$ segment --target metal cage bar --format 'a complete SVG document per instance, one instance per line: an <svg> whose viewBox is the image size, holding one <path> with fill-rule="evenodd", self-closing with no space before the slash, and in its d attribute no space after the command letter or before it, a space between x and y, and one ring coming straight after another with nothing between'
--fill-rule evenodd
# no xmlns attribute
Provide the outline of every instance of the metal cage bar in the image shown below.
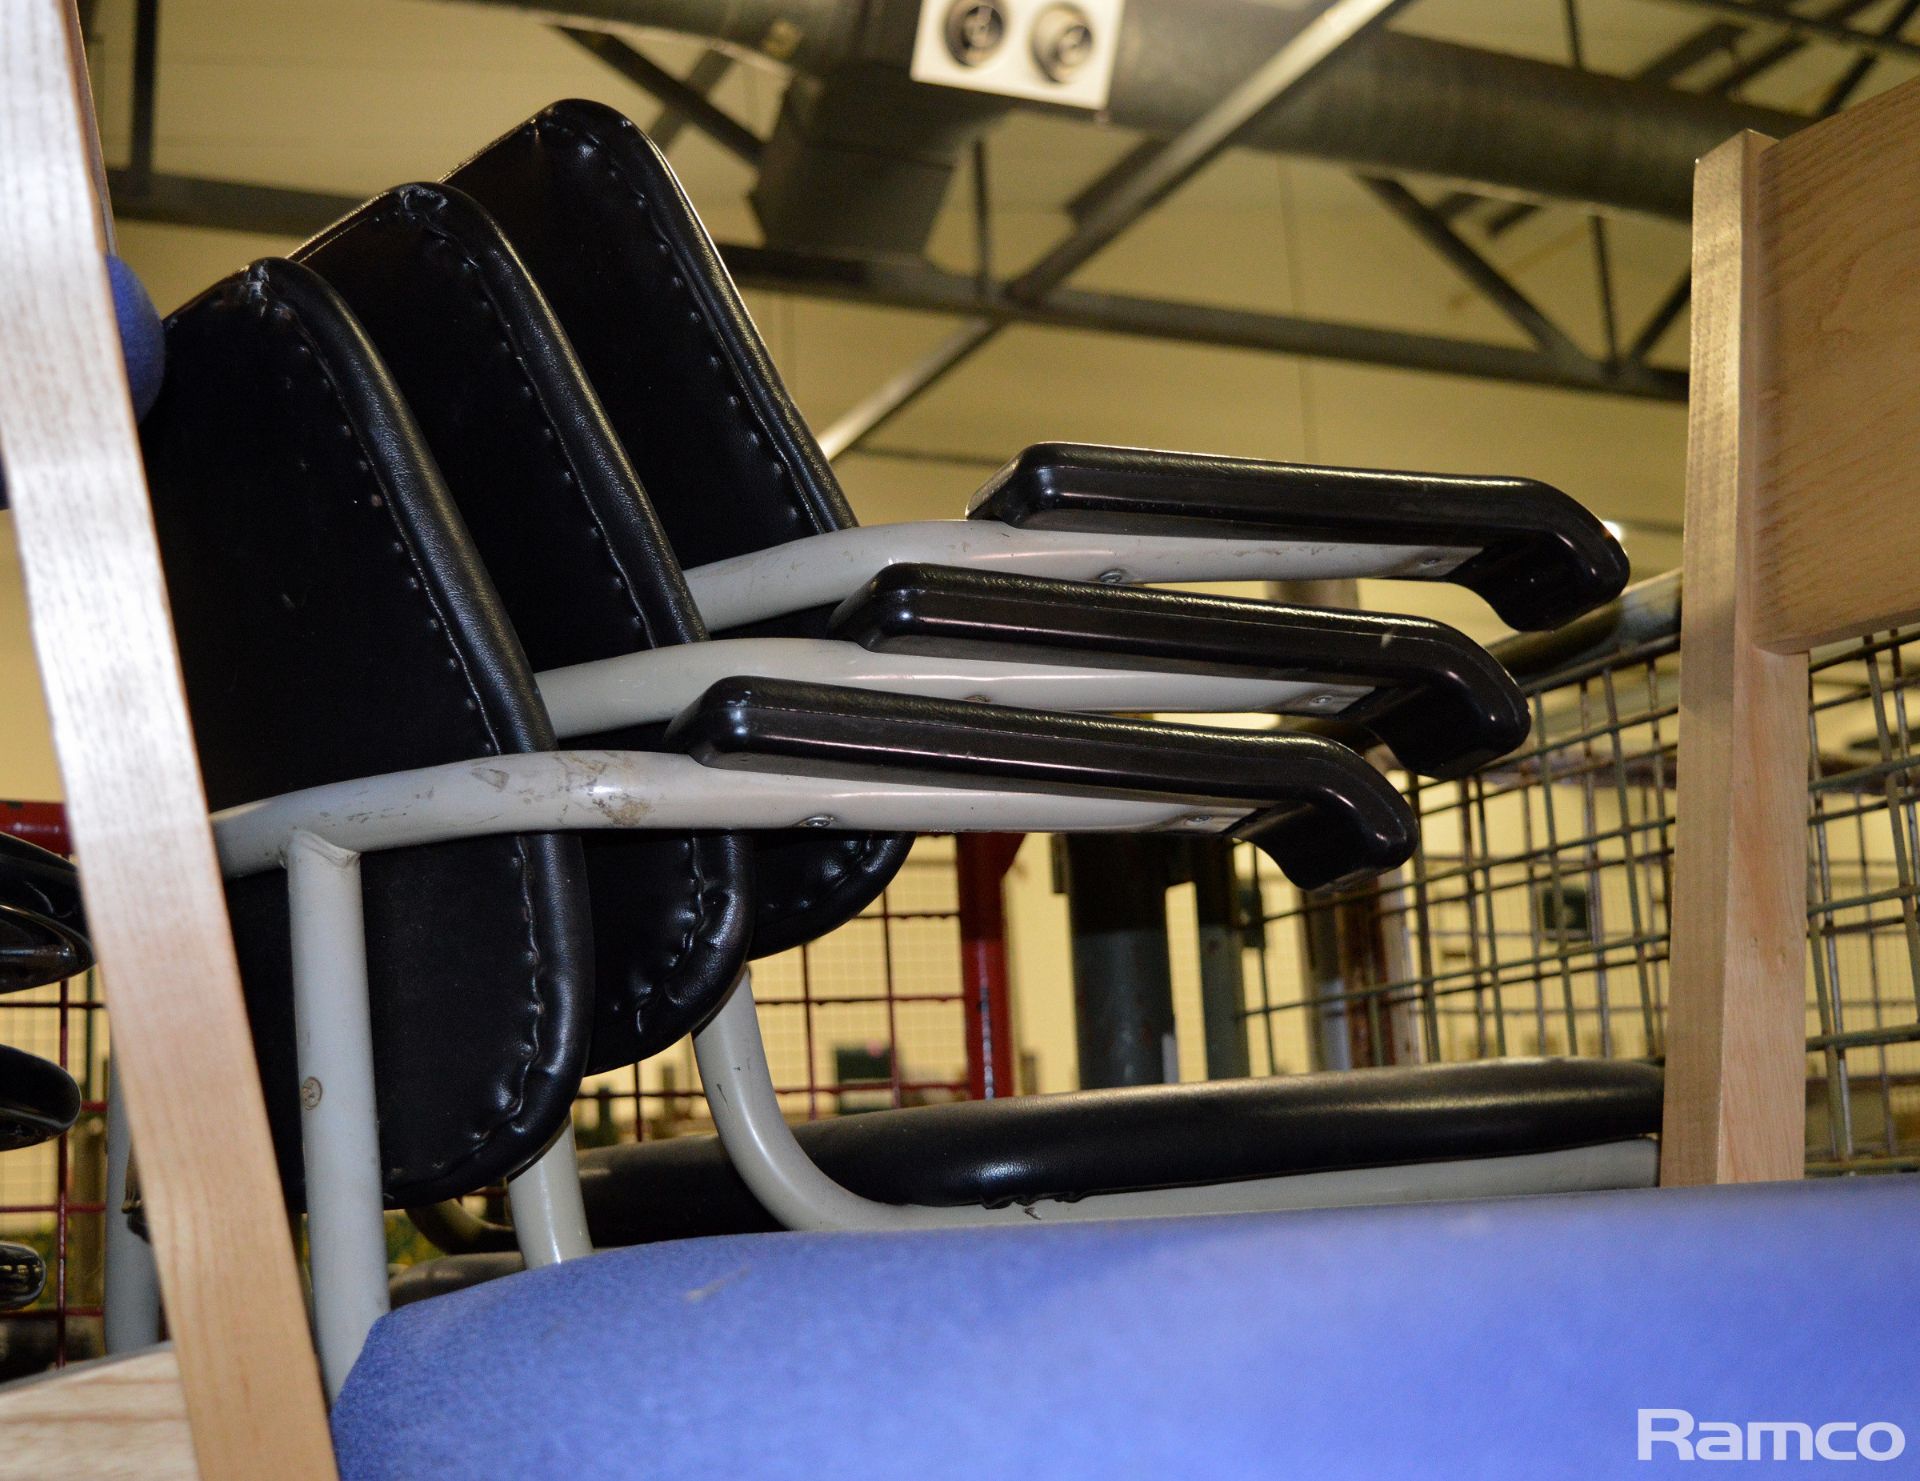
<svg viewBox="0 0 1920 1481"><path fill-rule="evenodd" d="M1661 1060L1666 997L1678 717L1679 583L1672 576L1641 584L1613 606L1558 634L1515 639L1495 649L1521 684L1535 716L1534 736L1524 749L1455 784L1405 779L1405 792L1422 821L1422 842L1401 876L1337 894L1297 892L1243 848L1240 867L1260 895L1259 959L1245 1009L1252 1042L1266 1044L1271 1073L1317 1068L1315 1026L1331 1012L1379 1022L1404 1008L1420 1015L1419 1053L1430 1061L1547 1052ZM1826 1173L1920 1168L1920 768L1909 696L1920 683L1920 627L1840 641L1813 654L1809 691L1807 1037L1808 1171ZM1299 945L1318 919L1369 909L1403 941L1404 972L1366 974L1357 955L1331 985L1301 970Z"/></svg>

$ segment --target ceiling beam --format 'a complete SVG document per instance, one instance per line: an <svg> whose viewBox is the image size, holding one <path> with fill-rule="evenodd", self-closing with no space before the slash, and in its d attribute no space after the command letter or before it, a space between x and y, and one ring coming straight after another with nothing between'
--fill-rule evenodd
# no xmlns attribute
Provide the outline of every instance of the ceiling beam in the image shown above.
<svg viewBox="0 0 1920 1481"><path fill-rule="evenodd" d="M976 278L908 260L857 260L737 244L721 244L719 251L737 282L751 289L990 321L1002 328L1019 325L1087 331L1219 348L1274 353L1678 403L1686 400L1685 372L1641 366L1608 367L1590 359L1569 362L1528 347L1500 345L1394 329L1064 287L1037 301L1015 298L1004 285L983 293Z"/></svg>
<svg viewBox="0 0 1920 1481"><path fill-rule="evenodd" d="M758 170L765 151L764 141L711 101L707 94L664 68L623 39L611 33L558 24L553 29L645 91L747 165Z"/></svg>
<svg viewBox="0 0 1920 1481"><path fill-rule="evenodd" d="M1385 177L1359 176L1360 183L1405 224L1484 297L1530 337L1542 352L1574 364L1589 358L1573 340L1497 268L1457 234L1437 210L1423 202L1398 181Z"/></svg>
<svg viewBox="0 0 1920 1481"><path fill-rule="evenodd" d="M1027 306L1040 306L1074 272L1214 160L1289 91L1352 40L1372 30L1405 5L1408 0L1332 0L1286 42L1269 59L1198 118L1149 153L1130 155L1078 198L1084 205L1065 237L1004 289L1008 297ZM831 457L859 445L997 335L1003 323L990 317L965 323L934 352L869 395L824 430L820 441Z"/></svg>
<svg viewBox="0 0 1920 1481"><path fill-rule="evenodd" d="M1920 44L1897 35L1861 30L1838 20L1763 7L1745 0L1662 0L1667 4L1699 10L1756 26L1775 27L1794 35L1830 41L1848 47L1912 61L1920 61Z"/></svg>
<svg viewBox="0 0 1920 1481"><path fill-rule="evenodd" d="M682 79L685 86L703 97L709 97L732 69L735 61L729 53L713 47L705 52ZM687 115L670 105L664 105L646 131L663 153L668 151L688 121Z"/></svg>
<svg viewBox="0 0 1920 1481"><path fill-rule="evenodd" d="M723 243L719 249L733 276L746 288L993 322L1088 331L1220 348L1256 351L1675 402L1686 399L1685 373L1634 365L1563 364L1537 350L1354 324L1059 287L1040 302L1017 299L1003 286L908 259L862 260ZM156 173L141 193L121 170L110 173L116 215L123 220L304 238L360 206L360 197Z"/></svg>
<svg viewBox="0 0 1920 1481"><path fill-rule="evenodd" d="M117 219L202 229L245 232L304 239L361 205L362 197L164 173L142 176L131 170L112 169L107 173Z"/></svg>

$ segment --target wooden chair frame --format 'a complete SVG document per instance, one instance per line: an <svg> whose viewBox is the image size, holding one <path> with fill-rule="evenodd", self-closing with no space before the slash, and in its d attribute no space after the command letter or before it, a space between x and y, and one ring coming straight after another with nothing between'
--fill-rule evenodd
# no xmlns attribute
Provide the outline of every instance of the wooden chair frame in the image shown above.
<svg viewBox="0 0 1920 1481"><path fill-rule="evenodd" d="M1804 1166L1809 650L1830 641L1920 617L1920 530L1909 515L1920 478L1920 407L1910 391L1920 340L1920 196L1908 171L1920 165L1920 85L1908 84L1779 143L1745 133L1701 160L1695 187L1690 424L1685 540L1675 882L1662 1177L1667 1184L1798 1179Z"/></svg>
<svg viewBox="0 0 1920 1481"><path fill-rule="evenodd" d="M85 863L84 897L116 1031L115 1057L147 1175L144 1188L199 1474L214 1481L271 1476L315 1481L336 1476L324 1406L259 1085L249 1073L250 1041L206 803L194 751L104 262L106 243L95 186L92 114L75 20L66 0L11 0L0 8L0 442L75 849ZM129 1463L108 1453L110 1428L74 1445L56 1469L25 1425L0 1444L6 1467L39 1465L39 1476ZM27 1393L39 1412L57 1404L62 1383L79 1403L87 1382L60 1378ZM173 1453L141 1458L147 1474L186 1474ZM70 1420L55 1445L81 1438ZM163 1422L148 1437L178 1435Z"/></svg>

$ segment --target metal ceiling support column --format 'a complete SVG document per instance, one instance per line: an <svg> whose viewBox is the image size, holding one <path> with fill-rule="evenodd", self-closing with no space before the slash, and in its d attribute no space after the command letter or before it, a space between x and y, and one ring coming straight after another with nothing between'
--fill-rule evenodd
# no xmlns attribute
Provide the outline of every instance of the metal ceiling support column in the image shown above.
<svg viewBox="0 0 1920 1481"><path fill-rule="evenodd" d="M1380 29L1354 43L1246 133L1245 147L1316 158L1377 174L1419 173L1485 186L1491 194L1569 200L1684 219L1689 215L1693 159L1745 127L1780 138L1806 123L1799 115L1530 59ZM1177 136L1246 77L1256 58L1271 57L1308 23L1306 12L1260 0L1129 0L1106 117L1114 124L1160 138ZM855 63L889 68L904 80L916 0L672 0L490 0L675 31L773 57L816 79ZM913 109L941 90L922 87L901 93L900 109ZM1740 21L1759 25L1767 16L1727 0ZM1008 108L1040 107L1023 100L1004 100Z"/></svg>
<svg viewBox="0 0 1920 1481"><path fill-rule="evenodd" d="M304 238L361 205L361 197L196 177L157 173L142 181L126 170L108 170L116 215L122 219L188 227L238 231Z"/></svg>
<svg viewBox="0 0 1920 1481"><path fill-rule="evenodd" d="M137 0L134 19L129 176L139 183L149 180L153 172L157 93L158 47L160 0Z"/></svg>
<svg viewBox="0 0 1920 1481"><path fill-rule="evenodd" d="M1920 44L1895 35L1859 30L1840 21L1783 10L1764 9L1746 0L1664 0L1669 4L1700 10L1754 24L1777 26L1795 35L1831 41L1884 55L1920 62Z"/></svg>
<svg viewBox="0 0 1920 1481"><path fill-rule="evenodd" d="M704 97L710 96L734 65L733 58L725 52L716 48L707 50L682 80L687 88ZM654 119L647 131L659 148L664 152L668 150L688 121L686 114L667 104Z"/></svg>
<svg viewBox="0 0 1920 1481"><path fill-rule="evenodd" d="M1625 358L1630 364L1643 365L1660 340L1689 304L1691 291L1691 271L1682 272L1677 282L1646 322L1626 352Z"/></svg>
<svg viewBox="0 0 1920 1481"><path fill-rule="evenodd" d="M1087 834L1062 838L1069 913L1079 1089L1091 1089L1178 1082L1179 1072L1166 902L1170 876L1170 843L1154 837Z"/></svg>
<svg viewBox="0 0 1920 1481"><path fill-rule="evenodd" d="M698 91L621 38L609 33L559 24L552 28L640 87L750 167L759 168L765 149L764 141Z"/></svg>
<svg viewBox="0 0 1920 1481"><path fill-rule="evenodd" d="M1250 76L1147 159L1125 163L1090 193L1094 203L1060 242L1005 288L1008 297L1022 304L1040 304L1076 270L1218 156L1293 87L1348 43L1404 6L1408 0L1332 0ZM828 428L824 441L833 441L830 457L851 449L921 396L945 374L996 336L1006 321L978 317L963 325L931 356L882 388Z"/></svg>
<svg viewBox="0 0 1920 1481"><path fill-rule="evenodd" d="M1574 364L1533 349L1362 325L1063 287L1038 302L1015 301L1003 288L983 297L974 278L917 262L879 259L863 261L724 243L719 250L735 280L745 287L835 300L1035 325L1476 377L1514 383L1681 402L1686 397L1684 372L1633 366L1608 367L1586 359Z"/></svg>
<svg viewBox="0 0 1920 1481"><path fill-rule="evenodd" d="M1438 211L1426 205L1400 182L1382 177L1362 176L1361 183L1451 265L1469 283L1518 326L1549 356L1575 363L1591 358L1523 293L1453 230Z"/></svg>
<svg viewBox="0 0 1920 1481"><path fill-rule="evenodd" d="M1205 1053L1205 1074L1210 1081L1251 1075L1243 964L1245 929L1240 910L1240 882L1234 864L1234 846L1219 840L1187 840L1188 864L1195 888L1195 909Z"/></svg>

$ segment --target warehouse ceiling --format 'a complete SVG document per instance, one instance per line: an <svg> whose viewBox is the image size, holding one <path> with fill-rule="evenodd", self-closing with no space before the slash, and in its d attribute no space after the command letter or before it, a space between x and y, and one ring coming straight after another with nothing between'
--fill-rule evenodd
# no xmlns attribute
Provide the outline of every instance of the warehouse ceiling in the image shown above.
<svg viewBox="0 0 1920 1481"><path fill-rule="evenodd" d="M1451 179L1253 148L1230 150L1071 276L1075 292L1230 311L1227 317L1381 330L1541 359L1540 343L1500 284L1534 306L1583 359L1615 371L1632 396L1354 362L1345 339L1310 357L1090 328L1012 323L837 462L863 520L950 516L994 464L1042 437L1145 443L1340 463L1526 474L1554 481L1624 528L1639 571L1675 564L1686 426L1675 373L1684 363L1685 312L1633 354L1686 272L1687 232L1650 165L1583 193L1612 195L1598 218L1586 203L1484 184L1491 174L1559 180L1566 142L1529 137L1515 124L1511 157L1479 138L1474 201ZM150 164L154 173L356 198L407 178L434 176L502 130L562 95L595 96L651 126L662 105L614 65L622 56L701 84L738 132L680 126L669 153L716 238L749 250L764 242L763 216L789 246L793 221L754 207L753 141L773 137L791 74L763 57L718 57L688 37L616 27L613 48L557 31L552 14L422 0L161 0ZM1755 118L1736 104L1812 115L1847 78L1854 102L1913 74L1912 61L1793 31L1735 0L1574 0L1580 62L1592 72L1690 91L1673 116ZM926 299L919 287L883 305L772 291L746 251L735 263L776 358L815 427L829 428L952 334L959 317L897 306ZM1070 115L1008 110L984 128L989 265L1000 279L1017 274L1071 228L1066 204L1149 136ZM139 210L203 224L126 223L122 246L166 307L247 259L290 247L313 202L260 196ZM1551 90L1575 90L1566 0L1419 0L1396 13L1384 42L1410 69L1461 47L1555 64ZM96 82L112 163L135 164L136 0L101 0L90 15ZM981 241L969 153L930 219L925 256L942 291L973 291ZM1912 3L1828 3L1805 14L1887 35ZM1438 597L1431 609L1487 635L1496 629L1470 600ZM1435 238L1433 207L1445 208L1445 229L1498 279L1474 285L1475 266ZM1695 147L1645 130L1656 96L1633 115L1642 151ZM601 27L622 0L580 0L570 24ZM1239 41L1193 40L1196 68ZM211 230L215 220L270 222L278 231ZM142 181L119 176L122 203L142 199ZM1188 15L1212 14L1232 0L1196 0ZM717 29L743 5L709 4ZM697 17L703 6L682 0L663 9Z"/></svg>

